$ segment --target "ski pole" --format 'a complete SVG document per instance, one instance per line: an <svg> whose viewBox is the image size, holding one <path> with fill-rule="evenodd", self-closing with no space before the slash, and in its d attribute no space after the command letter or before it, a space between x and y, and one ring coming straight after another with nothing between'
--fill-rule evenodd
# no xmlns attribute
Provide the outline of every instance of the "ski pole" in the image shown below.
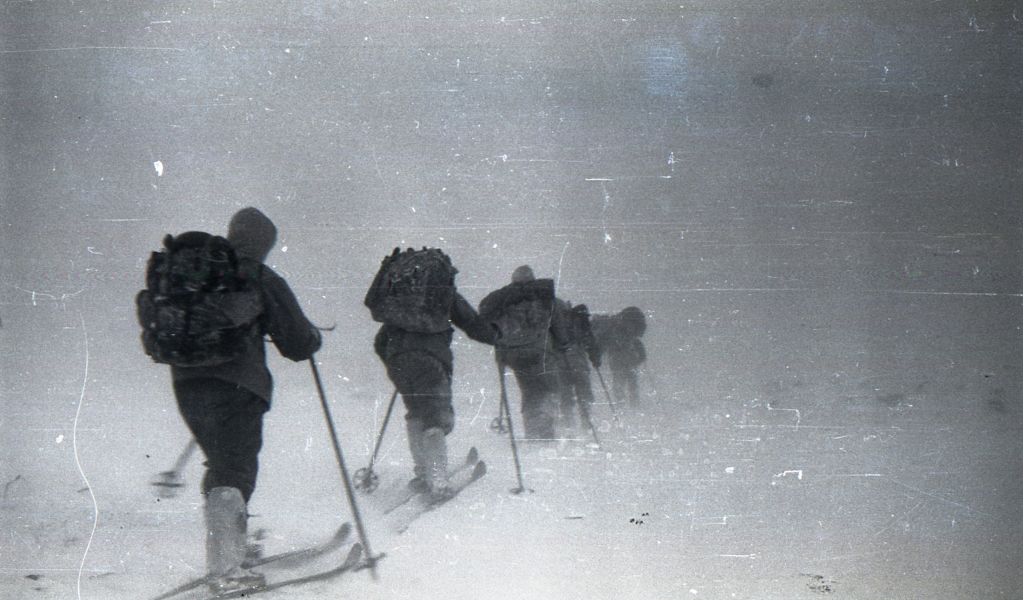
<svg viewBox="0 0 1024 600"><path fill-rule="evenodd" d="M595 371L596 371L603 390L613 414L616 418L618 415L618 411L616 405L613 401L606 385L602 374L600 370L596 368Z"/></svg>
<svg viewBox="0 0 1024 600"><path fill-rule="evenodd" d="M191 457L198 445L194 438L191 438L180 454L171 470L165 471L158 474L158 479L150 484L160 489L158 495L165 498L173 498L176 494L175 488L183 487L184 483L182 477L182 473Z"/></svg>
<svg viewBox="0 0 1024 600"><path fill-rule="evenodd" d="M329 409L319 372L314 357L310 357L309 362L312 371L336 457L341 473L344 486L359 536L366 554L369 568L374 581L378 580L378 575L376 569L376 562L379 557L373 555L366 534L349 478L336 430Z"/></svg>
<svg viewBox="0 0 1024 600"><path fill-rule="evenodd" d="M581 399L579 395L576 391L577 387L575 383L575 372L572 368L568 355L563 353L561 356L561 366L566 378L568 379L568 389L584 423L588 426L599 449L601 449L601 444L596 430L590 417L589 406L585 399ZM589 371L587 374L587 385L589 388Z"/></svg>
<svg viewBox="0 0 1024 600"><path fill-rule="evenodd" d="M508 404L508 400L505 379L505 366L499 359L497 363L499 371L501 403L506 417L516 475L519 486L509 491L514 494L520 494L526 491L533 492L533 490L525 487L523 480L522 474L512 422L511 413Z"/></svg>
<svg viewBox="0 0 1024 600"><path fill-rule="evenodd" d="M395 404L398 392L396 387L390 400L381 428L377 437L373 452L369 462L368 467L358 469L354 474L355 488L364 490L369 493L375 490L379 484L379 479L373 470L373 466L379 451L382 441L385 432Z"/></svg>
<svg viewBox="0 0 1024 600"><path fill-rule="evenodd" d="M192 455L198 446L196 440L192 437L186 445L182 452L179 456L174 466L173 471L180 474L186 466Z"/></svg>

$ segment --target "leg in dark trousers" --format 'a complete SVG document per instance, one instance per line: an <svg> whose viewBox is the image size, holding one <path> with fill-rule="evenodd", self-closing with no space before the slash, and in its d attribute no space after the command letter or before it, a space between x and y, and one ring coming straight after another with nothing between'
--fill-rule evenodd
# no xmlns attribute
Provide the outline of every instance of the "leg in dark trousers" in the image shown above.
<svg viewBox="0 0 1024 600"><path fill-rule="evenodd" d="M254 490L258 469L258 454L262 445L262 420L268 406L260 397L232 383L210 378L175 381L174 388L181 414L207 459L202 487L205 496L206 546L207 570L210 576L218 578L211 586L218 592L259 586L264 582L263 576L241 567L246 552L247 504Z"/></svg>
<svg viewBox="0 0 1024 600"><path fill-rule="evenodd" d="M386 362L388 375L400 393L407 411L406 422L410 449L414 462L414 477L409 487L429 492L436 497L442 497L449 493L447 477L447 449L445 437L454 429L454 413L451 394L451 377L444 365L430 354L423 352L410 351L392 356Z"/></svg>
<svg viewBox="0 0 1024 600"><path fill-rule="evenodd" d="M254 491L258 470L258 455L262 445L263 417L268 408L266 402L251 392L234 384L215 379L191 379L175 382L174 386L180 412L206 457L206 470L202 486L204 494L217 487L231 487L239 490L247 503Z"/></svg>
<svg viewBox="0 0 1024 600"><path fill-rule="evenodd" d="M556 410L556 398L560 398L560 382L555 358L542 351L523 351L513 350L505 353L500 357L503 363L508 365L514 373L521 392L522 412L526 437L534 439L551 439L555 438L554 417Z"/></svg>

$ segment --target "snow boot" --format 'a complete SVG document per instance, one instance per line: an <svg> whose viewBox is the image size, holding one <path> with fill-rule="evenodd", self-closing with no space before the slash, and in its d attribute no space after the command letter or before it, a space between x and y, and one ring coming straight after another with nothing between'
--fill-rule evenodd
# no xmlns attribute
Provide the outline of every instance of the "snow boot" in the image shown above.
<svg viewBox="0 0 1024 600"><path fill-rule="evenodd" d="M213 593L233 592L248 589L256 589L265 585L265 579L263 575L241 567L247 550L246 535L247 516L246 505L240 490L232 487L215 487L208 492L204 509L206 521L207 534L206 541L207 571L210 578L209 587Z"/></svg>
<svg viewBox="0 0 1024 600"><path fill-rule="evenodd" d="M420 493L429 491L427 462L424 456L423 447L423 438L424 430L422 421L418 419L407 419L406 422L407 433L410 449L414 464L413 471L415 476L408 483L409 489L415 492Z"/></svg>
<svg viewBox="0 0 1024 600"><path fill-rule="evenodd" d="M447 465L447 448L444 430L438 427L434 427L424 430L422 437L422 449L427 475L427 482L429 486L429 493L433 501L442 501L451 497L453 493L448 480Z"/></svg>

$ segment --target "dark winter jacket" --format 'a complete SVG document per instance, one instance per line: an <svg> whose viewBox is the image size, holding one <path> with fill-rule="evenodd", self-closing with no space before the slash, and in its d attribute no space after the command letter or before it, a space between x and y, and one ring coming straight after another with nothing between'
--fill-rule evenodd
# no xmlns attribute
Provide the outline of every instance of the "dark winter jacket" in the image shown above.
<svg viewBox="0 0 1024 600"><path fill-rule="evenodd" d="M453 354L450 347L454 330L450 327L445 331L434 333L425 333L408 331L386 323L380 329L374 340L374 348L377 355L385 362L397 355L407 352L424 352L434 357L442 363L449 374L453 372ZM486 321L482 320L469 302L456 291L450 314L450 323L464 332L473 340L490 345L495 343L495 331Z"/></svg>
<svg viewBox="0 0 1024 600"><path fill-rule="evenodd" d="M262 263L276 239L276 229L270 220L253 207L237 212L231 223L228 238L240 259L241 270L249 272L258 272L258 286L262 298L263 312L258 322L246 339L244 352L231 362L211 367L171 367L172 377L175 381L211 378L233 383L254 393L267 402L271 402L273 381L266 364L264 335L268 335L282 355L294 361L307 360L319 349L321 341L319 332L305 317L286 281Z"/></svg>

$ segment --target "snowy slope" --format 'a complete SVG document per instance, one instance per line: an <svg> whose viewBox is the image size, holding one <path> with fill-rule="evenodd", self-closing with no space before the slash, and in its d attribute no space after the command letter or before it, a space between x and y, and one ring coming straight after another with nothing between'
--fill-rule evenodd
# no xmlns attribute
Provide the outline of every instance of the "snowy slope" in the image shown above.
<svg viewBox="0 0 1024 600"><path fill-rule="evenodd" d="M862 340L879 354L851 356L849 330L780 337L774 349L781 368L767 368L755 354L735 354L740 338L721 351L744 360L691 355L673 371L658 359L645 379L648 407L614 427L606 403L595 408L605 453L577 441L554 445L520 444L529 495L509 494L516 483L507 439L486 428L497 411L496 385L486 380L487 350L461 347L460 363L474 379L457 385L459 425L450 438L453 456L476 444L491 472L444 509L419 519L405 534L395 535L373 499L359 496L373 550L386 553L377 584L364 572L267 597L462 598L810 598L822 593L851 598L1014 597L1020 586L1003 575L1016 567L1011 549L1020 545L1020 530L1011 526L1018 486L1020 406L1012 402L1015 369L980 336L975 353L958 352L954 315L968 314L956 299L923 300L892 328L939 348L927 358L906 359L881 331ZM89 413L104 410L87 402L78 430L80 457L99 509L95 534L88 490L70 465L59 475L54 458L73 459L66 433L21 431L38 444L36 467L6 487L3 589L8 597L53 598L82 598L144 598L198 573L202 563L197 460L187 470L188 488L176 499L158 501L146 483L155 471L170 466L184 438L172 415L154 414L171 432L157 445L95 434ZM254 527L267 527L266 551L275 552L317 542L349 516L327 436L302 365L278 365L279 402L269 416L259 489L251 507ZM344 440L351 470L364 464L387 395L362 391L346 397L343 382L329 387ZM401 428L390 428L378 467L385 489L407 479L410 468ZM714 364L722 365L714 381L698 378ZM713 326L726 338L738 320ZM868 367L871 361L893 366L885 371ZM155 435L130 422L141 438ZM813 341L813 355L798 350Z"/></svg>

